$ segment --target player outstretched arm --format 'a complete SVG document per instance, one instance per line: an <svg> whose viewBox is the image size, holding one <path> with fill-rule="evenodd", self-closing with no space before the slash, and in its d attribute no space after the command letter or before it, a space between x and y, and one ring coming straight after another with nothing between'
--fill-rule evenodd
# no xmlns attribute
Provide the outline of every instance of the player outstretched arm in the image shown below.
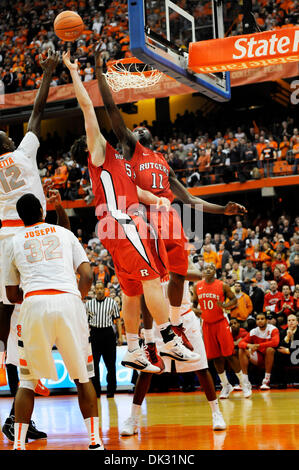
<svg viewBox="0 0 299 470"><path fill-rule="evenodd" d="M156 207L159 207L164 206L168 210L170 206L170 202L167 198L163 197L159 197L150 192L146 190L144 190L137 186L137 193L139 202L146 205L156 205Z"/></svg>
<svg viewBox="0 0 299 470"><path fill-rule="evenodd" d="M173 170L171 168L169 176L170 188L174 195L179 199L185 204L189 204L196 209L201 210L200 205L202 205L203 212L215 214L234 215L244 215L247 211L245 207L237 203L233 202L229 202L224 206L219 205L207 202L200 198L194 196L190 194L186 187L185 188L177 178Z"/></svg>
<svg viewBox="0 0 299 470"><path fill-rule="evenodd" d="M69 70L71 75L75 91L76 97L81 108L84 116L85 127L87 140L87 146L91 156L92 162L95 166L99 166L103 164L105 160L106 145L106 141L100 130L98 122L92 102L82 82L78 72L77 59L73 64L70 59L70 51L63 53L63 62Z"/></svg>
<svg viewBox="0 0 299 470"><path fill-rule="evenodd" d="M55 69L59 61L59 53L49 49L47 58L43 61L41 54L39 57L40 65L43 71L43 76L41 84L36 96L33 108L28 124L27 132L32 131L39 139L40 135L40 128L41 124L42 116L46 103L53 72Z"/></svg>
<svg viewBox="0 0 299 470"><path fill-rule="evenodd" d="M114 101L112 94L108 85L104 74L103 73L103 58L100 51L98 45L95 49L95 58L96 76L98 83L99 89L108 115L110 119L112 128L117 138L121 144L124 152L124 156L126 160L130 160L134 153L137 140L131 131L127 127L117 106Z"/></svg>
<svg viewBox="0 0 299 470"><path fill-rule="evenodd" d="M71 226L69 218L65 210L62 205L62 202L60 194L58 190L52 188L53 183L52 182L48 182L43 185L43 187L44 193L48 204L54 204L55 209L57 216L57 225L58 225L65 228L69 230L71 230Z"/></svg>

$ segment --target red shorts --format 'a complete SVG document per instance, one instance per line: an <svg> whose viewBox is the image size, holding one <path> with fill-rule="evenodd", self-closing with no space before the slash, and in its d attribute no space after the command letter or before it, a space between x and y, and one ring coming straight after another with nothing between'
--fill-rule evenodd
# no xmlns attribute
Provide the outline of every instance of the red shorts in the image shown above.
<svg viewBox="0 0 299 470"><path fill-rule="evenodd" d="M169 211L163 210L148 212L148 221L155 227L157 227L166 249L168 258L169 271L184 276L186 276L188 268L188 242L184 232L179 214L172 206Z"/></svg>
<svg viewBox="0 0 299 470"><path fill-rule="evenodd" d="M202 326L204 342L208 360L220 357L226 357L230 356L234 354L234 343L228 320L225 318L215 323L208 323L205 321L203 321L203 328Z"/></svg>
<svg viewBox="0 0 299 470"><path fill-rule="evenodd" d="M260 352L260 351L257 350L250 354L250 362L258 367L263 368L265 367L265 354Z"/></svg>
<svg viewBox="0 0 299 470"><path fill-rule="evenodd" d="M114 265L116 274L123 292L128 296L134 296L143 294L142 281L154 279L164 276L168 272L167 259L167 254L163 243L160 239L155 239L147 223L139 216L130 216L130 220L117 220L109 214L99 221L97 228L98 236L104 246L109 252L112 258Z"/></svg>

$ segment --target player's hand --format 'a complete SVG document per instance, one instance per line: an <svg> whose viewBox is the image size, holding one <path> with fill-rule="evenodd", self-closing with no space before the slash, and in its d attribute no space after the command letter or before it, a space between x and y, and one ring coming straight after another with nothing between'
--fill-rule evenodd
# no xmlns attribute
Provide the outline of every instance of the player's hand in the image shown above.
<svg viewBox="0 0 299 470"><path fill-rule="evenodd" d="M283 347L279 347L278 349L277 347L277 351L278 351L283 354L289 354L290 352L288 348Z"/></svg>
<svg viewBox="0 0 299 470"><path fill-rule="evenodd" d="M70 71L78 71L78 60L76 59L74 63L71 62L70 55L70 50L66 51L68 52L63 52L62 58L65 65Z"/></svg>
<svg viewBox="0 0 299 470"><path fill-rule="evenodd" d="M103 68L104 64L104 51L100 51L101 43L99 43L95 46L94 50L95 64L96 67Z"/></svg>
<svg viewBox="0 0 299 470"><path fill-rule="evenodd" d="M224 214L227 215L243 215L247 213L247 209L243 206L237 203L233 202L228 202L225 207Z"/></svg>
<svg viewBox="0 0 299 470"><path fill-rule="evenodd" d="M169 211L171 204L168 198L162 197L160 197L159 200L156 205L156 208L160 208L162 207L166 208L167 211Z"/></svg>
<svg viewBox="0 0 299 470"><path fill-rule="evenodd" d="M61 197L59 191L56 189L50 189L49 192L49 197L47 198L47 202L56 206L61 205L62 201L61 202Z"/></svg>
<svg viewBox="0 0 299 470"><path fill-rule="evenodd" d="M48 198L48 193L50 189L52 189L54 184L52 180L48 181L47 181L42 185L43 187L43 191L46 198Z"/></svg>
<svg viewBox="0 0 299 470"><path fill-rule="evenodd" d="M226 308L226 304L219 301L217 301L217 305L221 308L225 309Z"/></svg>
<svg viewBox="0 0 299 470"><path fill-rule="evenodd" d="M52 74L56 67L60 59L60 55L58 51L54 51L50 48L49 47L47 56L45 60L40 53L39 55L39 62L42 69L44 73L47 73Z"/></svg>

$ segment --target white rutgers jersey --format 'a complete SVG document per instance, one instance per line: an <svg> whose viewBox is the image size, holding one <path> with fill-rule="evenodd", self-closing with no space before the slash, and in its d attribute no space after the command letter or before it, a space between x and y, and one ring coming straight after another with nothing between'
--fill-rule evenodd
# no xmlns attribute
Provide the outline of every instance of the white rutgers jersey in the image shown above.
<svg viewBox="0 0 299 470"><path fill-rule="evenodd" d="M36 160L36 156L39 145L39 141L37 137L33 132L29 131L25 135L19 146L15 151L0 155L0 220L9 220L20 219L16 209L16 203L21 196L27 193L33 193L39 200L42 206L45 218L46 214L46 201L39 174Z"/></svg>
<svg viewBox="0 0 299 470"><path fill-rule="evenodd" d="M17 234L8 241L5 254L3 261L3 269L5 273L5 286L19 285L21 280L22 287L24 294L34 291L53 289L70 293L81 296L78 289L76 276L75 272L82 262L89 262L85 252L78 240L72 232L60 226L40 222L32 226L19 229Z"/></svg>

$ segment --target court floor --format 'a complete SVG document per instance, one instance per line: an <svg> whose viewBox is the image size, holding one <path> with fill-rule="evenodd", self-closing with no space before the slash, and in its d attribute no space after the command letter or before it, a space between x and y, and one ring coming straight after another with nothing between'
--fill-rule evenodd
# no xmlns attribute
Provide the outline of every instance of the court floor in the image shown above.
<svg viewBox="0 0 299 470"><path fill-rule="evenodd" d="M251 399L244 399L241 392L234 392L229 399L220 401L220 406L228 426L226 431L213 431L211 425L211 415L210 408L202 392L182 393L149 394L142 407L142 416L140 430L137 435L129 437L121 437L119 431L123 422L128 416L133 395L121 393L108 400L104 394L98 401L102 425L102 436L106 450L234 450L238 449L251 450L292 450L299 449L299 389L288 389L288 390L254 391ZM48 432L48 440L32 441L27 446L27 450L86 450L88 442L84 423L79 410L76 395L66 395L62 396L37 397L33 417L38 429ZM10 410L12 398L0 397L0 425L2 426ZM0 450L11 450L12 445L1 432L0 435Z"/></svg>

